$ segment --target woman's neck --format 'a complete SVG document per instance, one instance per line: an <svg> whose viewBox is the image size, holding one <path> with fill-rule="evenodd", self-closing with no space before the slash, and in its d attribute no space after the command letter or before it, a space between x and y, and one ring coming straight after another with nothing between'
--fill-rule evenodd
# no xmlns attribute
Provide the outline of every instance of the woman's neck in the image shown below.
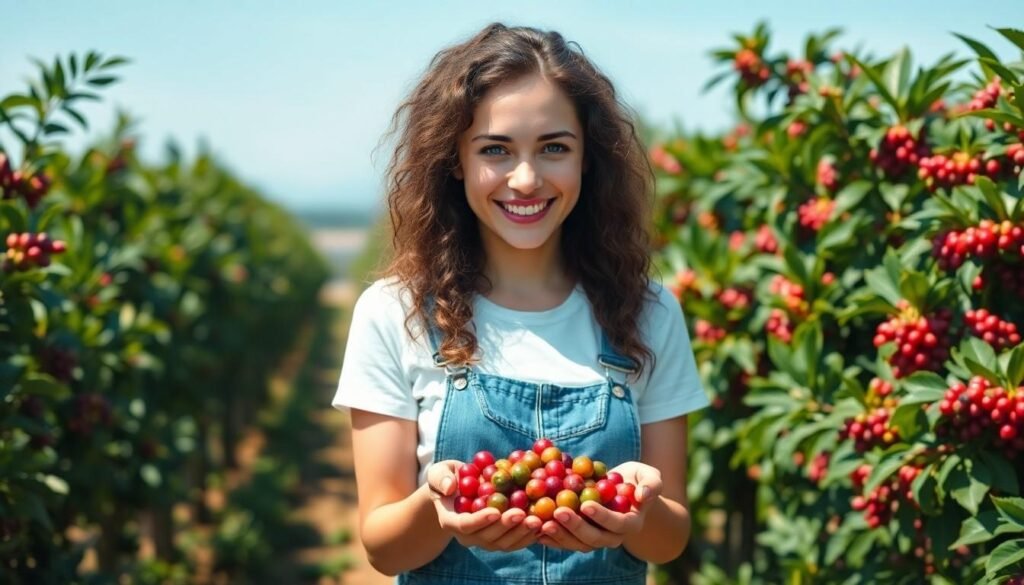
<svg viewBox="0 0 1024 585"><path fill-rule="evenodd" d="M540 311L556 307L563 303L576 284L567 276L560 250L559 233L554 233L545 244L538 248L525 250L512 247L499 238L482 238L486 255L485 274L492 286L482 294L496 304L515 310Z"/></svg>

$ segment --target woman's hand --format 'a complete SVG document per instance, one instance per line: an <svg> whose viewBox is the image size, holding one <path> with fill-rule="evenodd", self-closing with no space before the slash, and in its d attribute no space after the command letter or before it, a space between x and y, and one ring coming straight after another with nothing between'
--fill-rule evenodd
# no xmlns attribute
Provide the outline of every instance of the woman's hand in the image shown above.
<svg viewBox="0 0 1024 585"><path fill-rule="evenodd" d="M431 464L427 471L427 482L431 499L434 503L440 525L446 531L452 534L459 543L467 547L474 546L490 551L511 551L523 548L536 543L542 522L536 517L526 518L526 512L517 508L512 508L502 513L492 507L471 513L457 513L454 509L454 501L458 493L458 470L462 463L455 460L446 460Z"/></svg>
<svg viewBox="0 0 1024 585"><path fill-rule="evenodd" d="M541 545L583 552L589 552L598 548L613 548L621 546L626 536L640 531L643 527L647 509L644 503L658 498L662 490L661 474L656 468L639 462L627 462L612 469L623 476L623 482L636 484L637 507L625 513L615 512L596 502L583 502L579 515L569 508L563 507L556 509L553 520L546 521L542 527Z"/></svg>

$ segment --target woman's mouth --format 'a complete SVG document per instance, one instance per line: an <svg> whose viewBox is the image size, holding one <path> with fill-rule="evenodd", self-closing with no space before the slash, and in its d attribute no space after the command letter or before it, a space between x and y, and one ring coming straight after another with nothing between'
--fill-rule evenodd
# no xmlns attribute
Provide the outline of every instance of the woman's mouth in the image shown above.
<svg viewBox="0 0 1024 585"><path fill-rule="evenodd" d="M553 199L549 199L540 202L528 205L523 205L518 203L494 201L502 211L506 218L513 222L522 224L535 222L544 217L551 206Z"/></svg>

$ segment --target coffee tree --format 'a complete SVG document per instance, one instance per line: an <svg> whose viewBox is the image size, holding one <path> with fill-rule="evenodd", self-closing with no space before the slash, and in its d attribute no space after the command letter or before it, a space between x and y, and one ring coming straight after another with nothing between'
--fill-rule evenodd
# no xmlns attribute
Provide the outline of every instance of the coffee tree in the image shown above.
<svg viewBox="0 0 1024 585"><path fill-rule="evenodd" d="M87 548L95 548L99 572L109 579L132 569L139 535L126 528L145 516L158 557L171 562L180 559L171 511L175 503L196 503L198 519L209 519L202 504L205 479L215 465L231 465L236 434L264 401L268 377L312 307L328 269L293 219L235 178L204 151L189 164L172 144L164 164L147 164L136 156L137 135L123 114L112 135L75 156L63 149L60 139L76 127L88 127L78 105L97 100L127 61L92 52L37 64L40 76L25 91L0 98L0 239L4 244L0 281L0 583L79 583L78 566Z"/></svg>
<svg viewBox="0 0 1024 585"><path fill-rule="evenodd" d="M1020 583L1024 578L1024 347L1018 327L1024 326L1024 69L1018 57L1008 63L980 41L957 35L976 56L965 60L949 54L932 64L915 66L909 49L883 59L831 49L839 31L809 36L799 56L771 51L768 27L760 25L749 35L735 35L736 45L712 53L725 70L708 84L733 82L738 125L724 136L679 133L655 138L649 156L658 173L658 267L684 308L712 407L692 420L690 492L696 532L689 550L669 572L697 583ZM1024 31L997 29L1016 51L1024 50Z"/></svg>

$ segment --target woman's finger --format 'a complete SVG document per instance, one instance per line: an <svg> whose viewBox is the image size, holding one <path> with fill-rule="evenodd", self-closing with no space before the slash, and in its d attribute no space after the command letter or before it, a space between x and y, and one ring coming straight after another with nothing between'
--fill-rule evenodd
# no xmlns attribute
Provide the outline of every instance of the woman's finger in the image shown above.
<svg viewBox="0 0 1024 585"><path fill-rule="evenodd" d="M598 527L589 523L571 509L562 507L557 509L554 514L555 520L578 540L588 546L595 548L611 548L618 547L622 542L622 535Z"/></svg>
<svg viewBox="0 0 1024 585"><path fill-rule="evenodd" d="M594 548L576 538L573 534L560 525L556 520L546 521L542 528L544 536L555 542L555 547L582 552L590 552Z"/></svg>
<svg viewBox="0 0 1024 585"><path fill-rule="evenodd" d="M581 507L581 514L584 515L600 527L611 532L623 535L639 531L642 526L642 521L638 513L632 510L625 513L616 512L594 502L585 502Z"/></svg>

